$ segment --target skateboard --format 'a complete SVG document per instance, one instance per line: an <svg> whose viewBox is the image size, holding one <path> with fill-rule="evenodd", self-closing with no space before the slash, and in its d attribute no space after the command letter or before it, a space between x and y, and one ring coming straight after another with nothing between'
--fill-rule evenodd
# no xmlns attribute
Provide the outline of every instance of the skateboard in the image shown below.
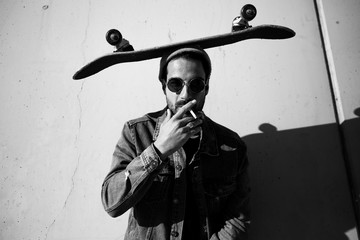
<svg viewBox="0 0 360 240"><path fill-rule="evenodd" d="M141 50L135 50L128 40L124 39L119 31L115 29L109 30L106 35L106 40L117 49L112 53L102 56L87 64L74 74L73 79L77 80L85 78L95 74L113 65L121 63L147 60L161 57L166 53L183 47L196 46L206 49L224 45L232 44L241 41L251 39L287 39L295 36L295 32L291 29L283 26L273 25L262 25L253 27L248 24L256 15L256 9L252 4L247 4L240 10L240 16L234 18L232 25L231 32L223 34L180 42Z"/></svg>

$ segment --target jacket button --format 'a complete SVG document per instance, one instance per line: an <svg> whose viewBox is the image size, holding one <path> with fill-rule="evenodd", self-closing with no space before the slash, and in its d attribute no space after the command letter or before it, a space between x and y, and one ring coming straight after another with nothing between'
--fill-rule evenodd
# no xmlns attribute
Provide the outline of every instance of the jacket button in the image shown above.
<svg viewBox="0 0 360 240"><path fill-rule="evenodd" d="M182 169L182 166L180 165L176 165L176 169L179 171L183 170Z"/></svg>
<svg viewBox="0 0 360 240"><path fill-rule="evenodd" d="M151 165L155 168L156 168L158 164L157 161L153 160L151 163Z"/></svg>
<svg viewBox="0 0 360 240"><path fill-rule="evenodd" d="M176 237L180 236L179 235L179 233L175 231L172 231L171 234L171 236Z"/></svg>

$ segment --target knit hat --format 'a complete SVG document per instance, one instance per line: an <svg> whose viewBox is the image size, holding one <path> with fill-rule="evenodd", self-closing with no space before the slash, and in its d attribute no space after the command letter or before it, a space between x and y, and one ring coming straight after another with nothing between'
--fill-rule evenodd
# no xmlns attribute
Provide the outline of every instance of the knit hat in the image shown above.
<svg viewBox="0 0 360 240"><path fill-rule="evenodd" d="M186 47L174 50L171 51L163 55L160 62L159 77L160 82L161 81L166 79L167 64L173 59L174 59L179 56L182 55L189 53L190 54L194 54L195 57L197 57L202 61L205 73L207 77L206 82L210 78L211 72L211 61L207 53L201 48L197 46L194 46L190 47Z"/></svg>

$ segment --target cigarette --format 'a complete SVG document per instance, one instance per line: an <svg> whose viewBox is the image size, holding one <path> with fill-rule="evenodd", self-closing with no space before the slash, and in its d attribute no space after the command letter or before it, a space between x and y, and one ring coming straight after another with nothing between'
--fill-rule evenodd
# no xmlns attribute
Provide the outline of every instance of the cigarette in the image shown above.
<svg viewBox="0 0 360 240"><path fill-rule="evenodd" d="M194 119L197 119L197 117L195 113L194 114L193 110L191 110L189 111L191 115L192 115Z"/></svg>
<svg viewBox="0 0 360 240"><path fill-rule="evenodd" d="M129 178L130 174L130 171L126 171L125 174L125 181Z"/></svg>

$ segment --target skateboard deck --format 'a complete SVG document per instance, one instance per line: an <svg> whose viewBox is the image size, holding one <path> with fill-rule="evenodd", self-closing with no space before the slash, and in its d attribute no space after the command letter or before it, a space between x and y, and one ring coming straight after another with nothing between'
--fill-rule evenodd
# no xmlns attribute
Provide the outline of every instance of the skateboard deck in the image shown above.
<svg viewBox="0 0 360 240"><path fill-rule="evenodd" d="M142 50L121 52L114 52L100 57L89 63L76 72L72 79L77 80L82 79L97 73L102 70L116 64L128 62L133 62L162 57L165 52L188 46L198 46L204 49L230 44L249 39L286 39L295 36L295 32L292 30L286 27L274 25L261 25L259 26L251 27L243 30L202 38L185 41Z"/></svg>

